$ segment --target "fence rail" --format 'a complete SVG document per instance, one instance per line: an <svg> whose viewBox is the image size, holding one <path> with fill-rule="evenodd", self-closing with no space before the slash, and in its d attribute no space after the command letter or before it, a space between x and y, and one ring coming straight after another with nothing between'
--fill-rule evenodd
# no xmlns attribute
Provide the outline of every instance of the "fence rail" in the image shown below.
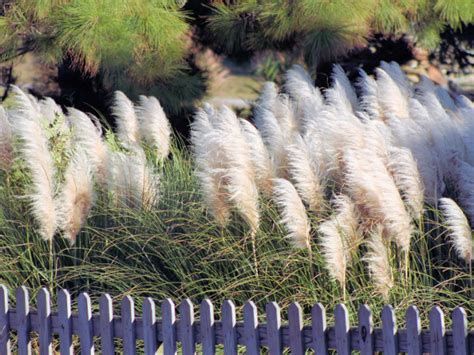
<svg viewBox="0 0 474 355"><path fill-rule="evenodd" d="M90 297L85 293L80 294L77 301L78 313L71 313L71 295L65 290L61 290L58 295L57 312L52 312L49 292L45 288L40 291L37 298L37 311L29 308L29 292L24 286L16 289L16 309L9 309L7 288L0 285L0 354L11 354L11 331L16 331L18 354L31 354L31 332L38 332L39 354L53 354L53 339L59 340L60 354L73 354L73 335L79 336L81 354L94 354L94 337L100 338L101 354L115 354L114 338L122 339L122 350L125 355L136 354L136 340L140 339L144 341L145 354L155 354L161 345L164 355L177 354L178 342L184 355L196 353L196 344L202 344L202 354L215 354L217 345L223 344L224 355L237 355L239 345L244 346L247 354L259 354L262 348L266 347L271 355L281 354L286 347L295 355L304 354L306 350L313 349L316 355L328 354L328 350L336 350L338 354L346 355L355 350L363 355L381 351L388 355L406 351L409 355L428 353L439 355L452 354L465 355L474 353L474 331L468 331L466 312L461 308L455 309L452 315L452 330L445 330L443 312L436 306L429 313L430 329L421 329L419 313L415 306L409 307L406 313L407 329L397 329L394 311L391 306L385 306L382 311L382 329L374 328L370 309L365 305L361 306L358 313L358 325L350 327L347 308L343 304L336 306L334 314L335 326L326 325L326 311L320 303L311 308L311 325L304 325L301 307L296 302L289 306L287 324L282 324L279 306L273 302L268 304L265 309L266 323L259 324L256 305L250 301L243 306L243 322L237 321L234 303L230 301L223 302L220 320L214 320L214 305L207 299L200 304L200 320L194 319L194 305L187 299L178 306L179 320L176 316L176 308L172 300L166 299L161 304L161 319L156 319L154 301L150 298L144 299L142 317L135 317L133 298L125 297L121 303L121 316L114 315L112 300L109 295L102 295L99 302L99 314L93 314Z"/></svg>

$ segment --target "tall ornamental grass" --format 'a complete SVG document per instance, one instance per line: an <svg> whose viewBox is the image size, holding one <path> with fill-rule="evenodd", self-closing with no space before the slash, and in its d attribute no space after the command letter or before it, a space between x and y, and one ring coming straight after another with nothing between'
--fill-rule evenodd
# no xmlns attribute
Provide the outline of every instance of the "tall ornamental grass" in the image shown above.
<svg viewBox="0 0 474 355"><path fill-rule="evenodd" d="M354 317L360 303L368 303L377 311L387 301L402 309L413 303L426 312L434 303L448 309L469 304L472 290L472 243L474 163L474 104L464 97L455 97L425 80L413 88L396 63L382 63L374 79L362 72L354 87L339 66L335 67L332 86L323 93L312 85L311 77L298 65L288 72L285 85L280 89L271 83L266 84L249 121L240 119L229 108L206 105L197 111L191 129L191 147L185 145L172 131L157 99L143 96L134 104L123 93L117 92L113 108L117 131L100 127L99 119L72 108L64 111L49 99L39 101L16 88L0 110L0 204L0 281L11 287L25 284L35 290L44 285L54 291L63 286L76 293L87 289L94 297L104 291L116 296L191 298L197 302L206 297L218 302L227 297L241 304L249 298L261 305L276 300L283 306L298 300L304 307L320 301L330 307L345 301Z"/></svg>

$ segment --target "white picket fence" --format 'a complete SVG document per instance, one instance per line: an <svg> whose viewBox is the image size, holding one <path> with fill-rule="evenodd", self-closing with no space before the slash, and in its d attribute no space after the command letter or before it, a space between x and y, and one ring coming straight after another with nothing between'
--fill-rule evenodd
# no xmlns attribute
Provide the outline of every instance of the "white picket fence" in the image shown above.
<svg viewBox="0 0 474 355"><path fill-rule="evenodd" d="M289 306L287 324L282 324L279 306L273 302L266 306L266 323L259 324L256 305L250 301L245 304L243 312L243 322L237 321L234 303L230 301L223 302L220 320L214 320L214 305L207 299L200 304L200 318L195 320L193 304L188 300L183 301L178 308L179 320L176 316L174 302L168 298L161 303L161 319L156 319L155 304L151 298L144 299L142 317L135 317L133 298L126 297L121 301L121 316L114 315L111 296L103 295L100 299L99 314L93 314L90 297L85 293L80 294L77 301L77 313L72 313L70 293L64 289L59 292L57 310L52 312L49 292L45 288L40 291L36 300L37 310L30 309L28 289L21 287L16 290L16 308L9 308L7 287L0 285L0 355L11 354L11 331L16 331L18 354L32 354L32 331L38 334L39 351L40 355L53 353L53 341L59 341L60 354L73 354L73 335L78 335L81 354L94 354L95 349L94 340L100 339L101 354L113 354L120 351L127 355L137 353L136 343L138 339L143 340L145 354L156 354L160 345L164 355L176 354L180 343L183 354L195 354L197 343L204 355L216 353L216 345L223 344L223 354L235 355L243 347L249 355L259 354L262 348L266 347L271 355L280 354L287 348L295 355L303 354L309 349L313 349L316 355L328 354L329 350L336 350L338 354L347 355L356 350L363 355L381 351L385 354L396 354L403 351L410 355L428 353L439 355L450 354L465 355L474 353L474 331L468 331L466 312L460 307L452 313L452 330L445 330L443 312L435 306L429 314L430 329L421 329L419 313L415 306L409 307L406 313L407 329L397 329L394 310L391 306L385 306L381 315L383 327L374 329L371 310L365 305L360 307L357 326L351 328L346 307L342 304L337 306L334 314L335 326L327 326L325 308L319 303L312 308L310 323L304 325L301 307L295 302ZM115 349L114 338L122 338L121 349Z"/></svg>

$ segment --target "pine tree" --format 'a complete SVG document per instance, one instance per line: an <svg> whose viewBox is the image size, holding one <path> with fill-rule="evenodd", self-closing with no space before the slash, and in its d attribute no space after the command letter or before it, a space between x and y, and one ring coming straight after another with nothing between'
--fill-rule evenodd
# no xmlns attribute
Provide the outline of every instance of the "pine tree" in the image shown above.
<svg viewBox="0 0 474 355"><path fill-rule="evenodd" d="M163 105L172 113L179 111L186 98L196 98L202 91L202 78L194 74L186 59L189 54L190 32L187 15L182 9L183 1L176 0L8 0L3 2L3 12L0 17L0 61L6 61L30 51L35 52L44 60L54 63L70 63L72 67L81 71L84 75L93 76L100 75L102 83L110 90L121 89L133 96L134 92L153 94L163 100Z"/></svg>
<svg viewBox="0 0 474 355"><path fill-rule="evenodd" d="M255 51L267 49L289 49L302 52L308 65L314 67L323 62L334 60L356 48L365 45L373 34L408 34L415 45L429 49L433 48L440 42L440 33L448 26L458 30L463 25L474 23L474 2L467 0L402 0L396 1L384 0L241 0L231 2L214 1L214 14L208 18L208 26L216 42L225 52L233 54L243 51Z"/></svg>

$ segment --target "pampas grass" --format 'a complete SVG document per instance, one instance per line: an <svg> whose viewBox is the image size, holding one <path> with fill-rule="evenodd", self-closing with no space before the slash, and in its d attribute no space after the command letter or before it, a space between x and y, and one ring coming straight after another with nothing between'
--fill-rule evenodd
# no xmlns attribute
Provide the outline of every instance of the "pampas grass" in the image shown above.
<svg viewBox="0 0 474 355"><path fill-rule="evenodd" d="M106 184L107 164L107 146L102 137L101 132L97 126L92 120L98 121L93 117L87 116L86 114L74 108L70 108L68 111L68 118L73 128L73 136L76 146L81 147L84 151L92 167L92 170L98 182L102 185Z"/></svg>
<svg viewBox="0 0 474 355"><path fill-rule="evenodd" d="M377 227L371 232L366 244L367 244L368 251L364 258L364 259L368 266L369 273L374 282L375 288L380 295L386 300L388 300L389 292L394 286L393 273L390 264L390 254L387 241L384 241L382 228Z"/></svg>
<svg viewBox="0 0 474 355"><path fill-rule="evenodd" d="M352 258L352 255L356 253L362 241L362 236L359 230L359 217L354 205L347 196L341 195L335 197L333 201L335 208L335 215L330 219L320 224L318 228L322 253L326 262L327 269L331 276L338 281L342 289L345 290L346 282L346 269Z"/></svg>
<svg viewBox="0 0 474 355"><path fill-rule="evenodd" d="M284 224L289 233L287 237L291 244L298 248L307 248L310 252L310 227L305 208L294 186L289 181L278 178L274 180L274 198L281 211L282 218L280 223Z"/></svg>
<svg viewBox="0 0 474 355"><path fill-rule="evenodd" d="M55 169L53 161L43 129L40 124L39 113L31 101L20 89L13 87L12 90L17 100L18 105L12 114L11 122L15 136L21 141L18 145L18 150L29 171L31 180L31 190L27 197L30 202L31 211L39 228L39 232L44 239L51 240L55 233L57 225L57 219L54 200L55 190Z"/></svg>
<svg viewBox="0 0 474 355"><path fill-rule="evenodd" d="M63 232L65 237L74 245L78 233L86 221L94 202L93 180L91 166L86 155L83 151L76 148L76 150L65 173L65 180L61 188L61 193L57 200L57 207L58 223L60 228Z"/></svg>
<svg viewBox="0 0 474 355"><path fill-rule="evenodd" d="M260 296L277 297L284 303L297 300L310 304L317 299L333 305L350 295L351 305L369 301L378 308L386 297L397 304L438 302L467 304L465 281L469 276L457 258L449 261L450 273L438 261L443 239L435 236L438 196L454 197L468 216L470 176L471 106L462 99L447 100L444 93L428 85L413 90L397 66L386 64L377 78L363 76L358 97L341 68L335 70L334 84L323 97L300 66L289 72L282 92L273 84L266 85L249 121L238 118L229 108L206 105L198 110L191 126L191 149L167 131L169 127L154 98L143 98L135 105L122 94L115 106L117 132L99 130L94 118L71 108L66 121L56 105L17 92L6 114L14 131L14 164L0 175L0 248L0 277L58 286L86 287L101 290L170 297L229 297L239 300ZM50 239L50 244L39 241L39 231L51 238L57 225L63 235L77 243L68 247L61 238ZM53 229L35 228L49 219L44 206L53 206ZM27 243L27 253L19 253L15 245ZM50 262L43 262L43 245L49 245L47 253ZM33 214L25 213L23 200L30 203ZM48 162L44 171L35 153ZM397 94L394 98L386 97L385 87ZM444 106L455 107L456 111L445 112ZM31 199L17 200L13 196L27 196ZM41 192L36 187L48 180ZM39 208L30 201L44 203Z"/></svg>
<svg viewBox="0 0 474 355"><path fill-rule="evenodd" d="M136 108L136 115L138 118L140 135L143 139L146 142L156 149L156 154L160 160L164 159L169 155L170 147L170 142L171 128L165 113L158 100L154 97L140 96L139 104Z"/></svg>
<svg viewBox="0 0 474 355"><path fill-rule="evenodd" d="M288 158L288 168L296 189L304 202L308 205L310 210L317 213L322 210L324 202L324 190L321 184L318 169L318 167L313 164L308 147L303 139L299 135L294 139L294 143L288 146L287 150Z"/></svg>
<svg viewBox="0 0 474 355"><path fill-rule="evenodd" d="M473 232L465 215L460 207L450 198L441 198L439 202L440 208L444 216L447 226L449 232L449 236L452 242L457 255L466 262L470 264L473 257Z"/></svg>
<svg viewBox="0 0 474 355"><path fill-rule="evenodd" d="M130 101L124 93L120 91L115 91L112 109L112 114L116 117L117 135L122 143L129 145L133 145L138 143L139 139L139 124L136 115L133 103Z"/></svg>

